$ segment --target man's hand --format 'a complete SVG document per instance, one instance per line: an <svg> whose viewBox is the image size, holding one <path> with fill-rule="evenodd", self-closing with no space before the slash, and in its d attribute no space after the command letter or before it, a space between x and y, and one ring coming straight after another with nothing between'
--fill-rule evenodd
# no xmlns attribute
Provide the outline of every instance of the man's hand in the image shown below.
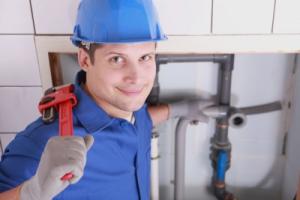
<svg viewBox="0 0 300 200"><path fill-rule="evenodd" d="M169 118L182 117L192 120L197 120L202 122L206 122L208 121L208 117L202 112L203 109L213 105L215 104L214 100L195 99L193 100L185 100L168 104L169 106Z"/></svg>
<svg viewBox="0 0 300 200"><path fill-rule="evenodd" d="M27 181L23 183L20 193L20 200L50 200L53 198L71 184L77 183L83 175L84 168L86 163L86 156L87 152L93 144L94 140L91 135L88 135L83 138L75 136L69 137L61 137L59 136L51 138L48 142L41 157L41 158L36 174L32 178ZM73 178L65 181L61 180L64 175L71 172L73 174Z"/></svg>

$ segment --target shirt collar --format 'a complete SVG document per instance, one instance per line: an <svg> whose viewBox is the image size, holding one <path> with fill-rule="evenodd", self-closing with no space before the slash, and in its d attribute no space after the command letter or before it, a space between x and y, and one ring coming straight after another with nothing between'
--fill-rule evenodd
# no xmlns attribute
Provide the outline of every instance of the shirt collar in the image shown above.
<svg viewBox="0 0 300 200"><path fill-rule="evenodd" d="M92 133L100 129L100 130L103 129L110 124L113 119L100 107L99 107L93 99L85 92L81 86L81 84L85 82L86 76L84 71L79 71L76 77L75 88L74 92L77 98L77 104L74 108L74 112L78 119L84 127L85 128L86 128L89 133Z"/></svg>

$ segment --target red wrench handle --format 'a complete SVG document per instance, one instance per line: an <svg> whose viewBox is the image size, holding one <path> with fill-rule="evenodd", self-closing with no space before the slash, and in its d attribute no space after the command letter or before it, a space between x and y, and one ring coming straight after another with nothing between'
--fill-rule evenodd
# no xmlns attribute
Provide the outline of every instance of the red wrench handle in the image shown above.
<svg viewBox="0 0 300 200"><path fill-rule="evenodd" d="M73 134L73 128L72 109L72 100L69 100L64 102L59 105L59 132L60 136L72 136ZM72 179L74 175L70 172L61 177L61 180L66 181Z"/></svg>
<svg viewBox="0 0 300 200"><path fill-rule="evenodd" d="M73 178L74 175L70 172L68 173L67 173L62 177L61 178L62 181L67 181Z"/></svg>
<svg viewBox="0 0 300 200"><path fill-rule="evenodd" d="M60 136L72 136L73 134L73 127L72 110L72 101L70 100L64 102L59 105L59 132Z"/></svg>

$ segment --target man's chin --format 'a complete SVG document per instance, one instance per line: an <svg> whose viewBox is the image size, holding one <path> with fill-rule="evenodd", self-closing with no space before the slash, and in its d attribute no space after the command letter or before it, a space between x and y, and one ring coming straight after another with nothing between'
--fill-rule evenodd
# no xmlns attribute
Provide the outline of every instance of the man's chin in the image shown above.
<svg viewBox="0 0 300 200"><path fill-rule="evenodd" d="M129 112L134 112L140 109L144 104L145 103L135 103L137 104L133 104L125 106L124 109Z"/></svg>

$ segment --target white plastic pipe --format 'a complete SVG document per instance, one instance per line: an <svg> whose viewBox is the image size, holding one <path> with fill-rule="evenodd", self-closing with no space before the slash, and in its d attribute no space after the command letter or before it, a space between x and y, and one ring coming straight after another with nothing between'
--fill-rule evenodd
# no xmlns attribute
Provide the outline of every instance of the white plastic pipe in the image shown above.
<svg viewBox="0 0 300 200"><path fill-rule="evenodd" d="M159 158L158 141L159 136L158 133L155 131L153 131L152 135L151 144L151 200L159 200Z"/></svg>

